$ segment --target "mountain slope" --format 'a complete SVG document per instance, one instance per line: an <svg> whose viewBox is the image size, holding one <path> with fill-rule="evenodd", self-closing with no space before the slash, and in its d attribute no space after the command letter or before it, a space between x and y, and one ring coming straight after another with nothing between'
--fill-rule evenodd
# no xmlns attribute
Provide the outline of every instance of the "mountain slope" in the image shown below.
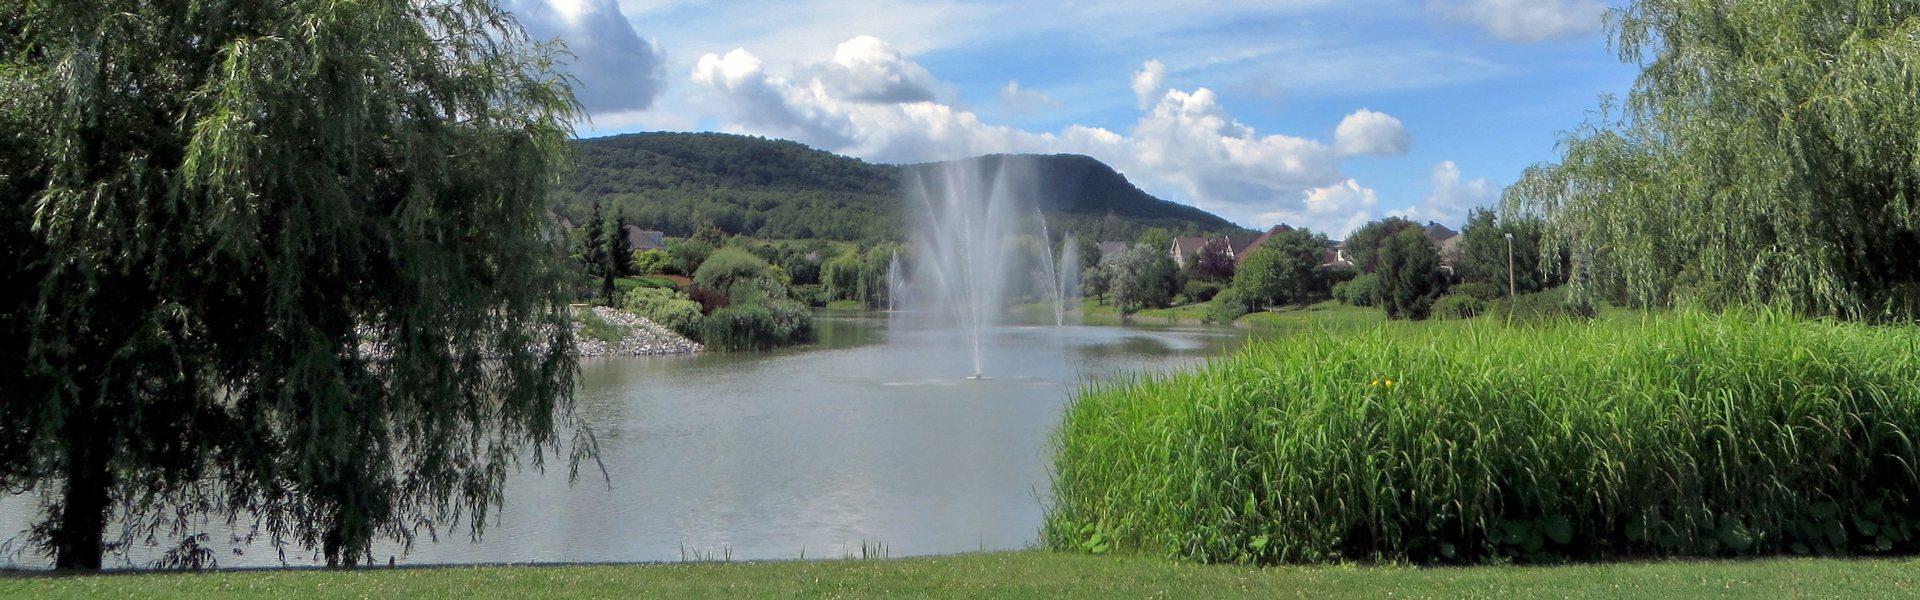
<svg viewBox="0 0 1920 600"><path fill-rule="evenodd" d="M1078 155L992 155L950 162L900 166L875 164L818 150L794 142L716 133L643 133L575 141L579 164L562 187L559 211L570 216L584 215L586 205L598 200L624 211L634 223L681 237L708 223L724 231L773 238L822 238L844 240L900 239L898 216L904 186L945 165L968 168L988 179L1003 172L1024 177L1022 192L1033 194L1055 228L1095 239L1130 240L1149 227L1162 227L1177 233L1237 233L1246 231L1221 218L1193 207L1158 199L1134 186L1112 168L1092 158Z"/></svg>

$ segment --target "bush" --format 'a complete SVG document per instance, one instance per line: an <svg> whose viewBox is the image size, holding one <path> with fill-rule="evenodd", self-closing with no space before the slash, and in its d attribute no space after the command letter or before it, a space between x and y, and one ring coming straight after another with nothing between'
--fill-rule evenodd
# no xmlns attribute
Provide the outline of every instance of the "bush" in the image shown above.
<svg viewBox="0 0 1920 600"><path fill-rule="evenodd" d="M1478 298L1468 295L1452 294L1441 298L1434 303L1432 308L1433 316L1444 319L1467 319L1486 312L1488 306L1486 302Z"/></svg>
<svg viewBox="0 0 1920 600"><path fill-rule="evenodd" d="M722 350L766 349L808 342L813 338L812 316L806 307L791 301L776 301L763 304L734 305L719 309L707 316L702 323L700 341L710 347Z"/></svg>
<svg viewBox="0 0 1920 600"><path fill-rule="evenodd" d="M1514 324L1550 324L1571 321L1582 321L1591 319L1598 313L1592 305L1573 303L1566 288L1562 287L1534 294L1523 294L1517 297L1490 303L1489 312L1495 319Z"/></svg>
<svg viewBox="0 0 1920 600"><path fill-rule="evenodd" d="M1251 312L1252 308L1243 296L1234 288L1227 288L1214 296L1209 304L1205 319L1207 322L1226 325L1233 323L1242 316Z"/></svg>
<svg viewBox="0 0 1920 600"><path fill-rule="evenodd" d="M1069 408L1056 435L1055 486L1042 538L1051 548L1073 550L1096 536L1111 549L1213 562L1329 562L1372 560L1448 563L1779 554L1913 553L1920 550L1920 454L1909 436L1920 429L1920 361L1910 329L1791 319L1780 314L1733 313L1721 315L1686 314L1520 329L1479 321L1377 329L1345 336L1316 332L1253 346L1197 372L1083 391Z"/></svg>
<svg viewBox="0 0 1920 600"><path fill-rule="evenodd" d="M1371 274L1361 274L1348 281L1336 284L1333 289L1335 299L1354 306L1369 307L1377 305L1379 301L1378 276Z"/></svg>
<svg viewBox="0 0 1920 600"><path fill-rule="evenodd" d="M716 251L703 262L692 277L695 285L724 292L731 298L736 295L732 288L739 283L769 277L772 272L766 261L745 250L734 247L727 247Z"/></svg>
<svg viewBox="0 0 1920 600"><path fill-rule="evenodd" d="M667 245L667 252L670 258L670 270L679 275L692 276L697 270L714 251L714 246L697 240L670 240Z"/></svg>
<svg viewBox="0 0 1920 600"><path fill-rule="evenodd" d="M666 251L658 249L638 251L633 253L632 266L633 272L645 275L665 272L673 266L672 257Z"/></svg>
<svg viewBox="0 0 1920 600"><path fill-rule="evenodd" d="M1482 282L1470 282L1452 286L1449 291L1449 295L1468 296L1486 302L1494 301L1504 295L1505 290L1497 287L1490 283Z"/></svg>
<svg viewBox="0 0 1920 600"><path fill-rule="evenodd" d="M653 321L687 337L696 337L700 330L702 315L701 305L685 295L671 290L641 288L628 291L624 305L627 310Z"/></svg>
<svg viewBox="0 0 1920 600"><path fill-rule="evenodd" d="M687 288L686 293L690 299L700 305L702 314L710 315L714 312L731 304L729 298L721 291L695 285Z"/></svg>
<svg viewBox="0 0 1920 600"><path fill-rule="evenodd" d="M1182 293L1189 302L1206 302L1211 300L1225 287L1220 284L1196 280L1190 280L1183 287Z"/></svg>

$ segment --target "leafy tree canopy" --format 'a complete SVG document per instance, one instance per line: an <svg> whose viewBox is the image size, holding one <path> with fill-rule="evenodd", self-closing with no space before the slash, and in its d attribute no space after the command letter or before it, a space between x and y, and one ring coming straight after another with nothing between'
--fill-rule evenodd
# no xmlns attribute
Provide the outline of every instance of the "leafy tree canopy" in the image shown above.
<svg viewBox="0 0 1920 600"><path fill-rule="evenodd" d="M1320 286L1316 280L1316 269L1321 263L1326 247L1326 237L1304 229L1297 229L1274 234L1258 249L1248 255L1237 270L1233 285L1242 302L1255 309L1268 306L1307 301Z"/></svg>
<svg viewBox="0 0 1920 600"><path fill-rule="evenodd" d="M1592 120L1563 140L1559 163L1533 167L1507 194L1508 207L1547 217L1547 257L1568 250L1580 275L1572 280L1580 297L1603 293L1638 304L1753 302L1784 306L1800 312L1854 318L1912 318L1920 315L1920 169L1920 78L1913 77L1914 57L1920 55L1920 4L1890 0L1847 2L1727 2L1700 0L1640 0L1611 14L1620 58L1643 69L1622 108L1606 100Z"/></svg>
<svg viewBox="0 0 1920 600"><path fill-rule="evenodd" d="M402 541L464 521L480 534L509 470L557 451L570 419L574 366L558 249L543 239L544 203L578 109L548 47L530 41L509 16L486 1L368 0L357 2L101 2L5 2L0 14L0 295L0 453L0 479L9 489L52 492L30 539L62 569L98 569L110 520L128 525L115 540L183 539L162 564L196 565L214 558L192 541L203 514L258 526L263 536L347 566L366 559L376 537Z"/></svg>
<svg viewBox="0 0 1920 600"><path fill-rule="evenodd" d="M1379 252L1386 239L1402 231L1409 229L1419 230L1420 226L1413 222L1399 217L1391 217L1368 223L1352 234L1345 241L1345 251L1351 263L1365 273L1373 273L1379 269Z"/></svg>

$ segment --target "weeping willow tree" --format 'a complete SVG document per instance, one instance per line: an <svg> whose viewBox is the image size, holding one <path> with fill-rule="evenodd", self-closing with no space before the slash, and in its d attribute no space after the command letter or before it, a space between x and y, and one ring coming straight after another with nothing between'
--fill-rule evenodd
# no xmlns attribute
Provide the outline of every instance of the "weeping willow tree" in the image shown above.
<svg viewBox="0 0 1920 600"><path fill-rule="evenodd" d="M368 560L374 540L410 541L465 525L478 536L510 470L565 456L573 470L592 448L571 415L574 360L556 250L542 241L543 203L579 110L550 46L533 41L494 3L480 0L99 1L0 0L0 285L0 478L12 492L39 492L44 515L28 537L62 569L98 569L104 552L132 544L159 544L172 564L204 564L210 523L345 566Z"/></svg>
<svg viewBox="0 0 1920 600"><path fill-rule="evenodd" d="M1758 303L1787 307L1802 313L1862 319L1910 319L1920 315L1920 101L1920 4L1901 0L1826 2L1742 2L1722 0L1639 0L1610 16L1620 57L1643 68L1623 106L1606 100L1590 121L1563 140L1560 163L1532 167L1507 194L1506 209L1548 218L1548 255L1572 254L1577 295L1648 305Z"/></svg>

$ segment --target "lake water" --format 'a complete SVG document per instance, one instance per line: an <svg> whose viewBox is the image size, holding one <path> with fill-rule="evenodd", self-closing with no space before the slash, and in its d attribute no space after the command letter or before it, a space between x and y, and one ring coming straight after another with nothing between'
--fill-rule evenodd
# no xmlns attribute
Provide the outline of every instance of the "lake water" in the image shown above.
<svg viewBox="0 0 1920 600"><path fill-rule="evenodd" d="M1192 367L1241 345L1244 331L1210 328L1008 327L994 331L987 341L985 380L969 380L973 366L956 330L889 328L884 317L822 318L819 345L778 352L583 360L579 409L595 429L610 483L586 465L578 482L569 486L564 468L517 474L506 483L506 502L480 542L460 532L435 543L422 539L408 554L377 544L377 563L393 555L399 564L795 559L858 556L864 546L895 557L1028 547L1038 538L1048 486L1049 438L1071 393L1082 383ZM226 535L211 531L221 567L280 566L280 558L262 543L236 554L218 544ZM33 518L31 502L0 501L0 528L17 533ZM157 553L137 550L128 557L109 557L109 566L141 566ZM36 568L47 560L14 552L0 563ZM311 564L311 556L289 552L289 565Z"/></svg>

